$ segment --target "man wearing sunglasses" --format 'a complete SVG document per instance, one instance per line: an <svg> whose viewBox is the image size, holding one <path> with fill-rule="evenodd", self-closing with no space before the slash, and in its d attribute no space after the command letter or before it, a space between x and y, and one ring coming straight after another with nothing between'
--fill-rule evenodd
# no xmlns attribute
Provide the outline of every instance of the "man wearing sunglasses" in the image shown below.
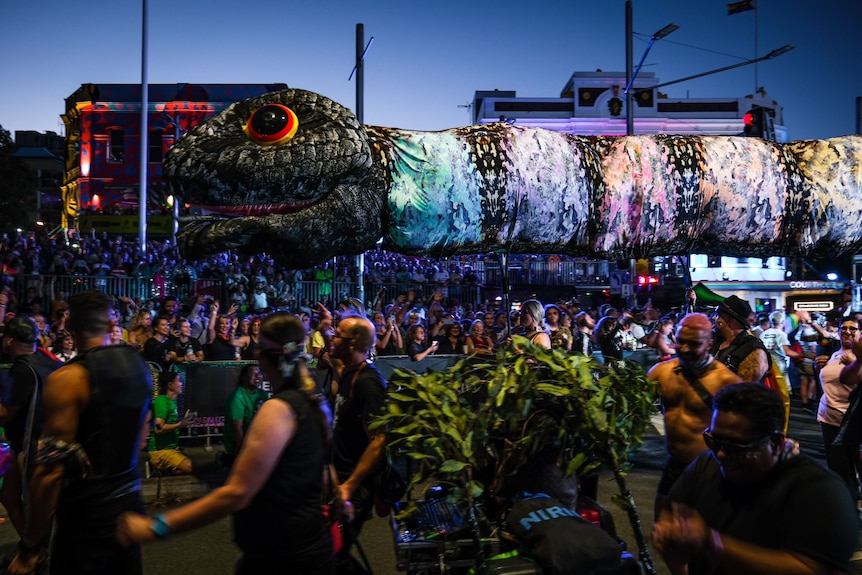
<svg viewBox="0 0 862 575"><path fill-rule="evenodd" d="M778 393L758 383L741 383L724 388L715 395L712 421L702 435L710 451L699 456L686 470L671 490L653 532L654 543L674 574L743 573L749 575L780 573L785 575L818 573L827 574L849 572L849 560L856 548L859 530L855 504L840 478L805 455L799 454L783 435L784 405Z"/></svg>

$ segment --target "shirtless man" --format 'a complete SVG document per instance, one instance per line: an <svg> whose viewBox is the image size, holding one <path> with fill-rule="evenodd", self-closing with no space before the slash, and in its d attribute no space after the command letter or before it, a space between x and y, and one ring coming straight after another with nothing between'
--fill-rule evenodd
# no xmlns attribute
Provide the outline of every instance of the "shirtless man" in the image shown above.
<svg viewBox="0 0 862 575"><path fill-rule="evenodd" d="M649 371L648 378L658 384L662 400L666 443L668 455L656 494L655 507L656 518L672 485L690 462L707 449L701 432L709 427L712 413L712 396L720 389L731 384L741 382L740 377L719 361L715 361L710 352L714 342L712 323L705 314L692 313L685 316L680 322L677 333L677 357L657 364Z"/></svg>

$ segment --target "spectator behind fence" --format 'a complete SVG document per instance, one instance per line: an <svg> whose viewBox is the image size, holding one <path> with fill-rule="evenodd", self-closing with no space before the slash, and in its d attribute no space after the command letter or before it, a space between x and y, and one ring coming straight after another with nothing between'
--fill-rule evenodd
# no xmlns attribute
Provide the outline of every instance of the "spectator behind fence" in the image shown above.
<svg viewBox="0 0 862 575"><path fill-rule="evenodd" d="M170 336L170 327L168 318L159 316L154 321L153 335L145 343L143 349L143 356L146 361L159 366L160 370L166 370L169 368L168 355L168 343Z"/></svg>
<svg viewBox="0 0 862 575"><path fill-rule="evenodd" d="M182 318L177 319L177 327L179 331L179 335L175 337L171 336L166 344L167 360L169 364L186 363L198 363L205 360L205 355L201 343L196 339L191 336L191 324L188 319Z"/></svg>
<svg viewBox="0 0 862 575"><path fill-rule="evenodd" d="M414 361L421 361L430 354L435 353L439 346L439 343L436 339L429 344L425 339L426 332L425 327L421 325L414 325L408 333L408 341L406 349L407 355Z"/></svg>
<svg viewBox="0 0 862 575"><path fill-rule="evenodd" d="M443 335L439 340L439 345L437 353L442 354L463 354L467 352L467 345L463 333L461 323L456 321L444 327Z"/></svg>
<svg viewBox="0 0 862 575"><path fill-rule="evenodd" d="M255 316L249 318L248 332L246 335L239 337L235 343L241 344L241 360L257 360L258 351L262 348L260 336L261 324L261 317Z"/></svg>
<svg viewBox="0 0 862 575"><path fill-rule="evenodd" d="M613 360L623 360L623 350L622 339L618 334L624 329L617 317L606 315L597 322L593 331L593 339L597 344L606 364Z"/></svg>
<svg viewBox="0 0 862 575"><path fill-rule="evenodd" d="M241 446L253 418L263 403L270 397L261 387L263 378L260 367L256 364L247 364L242 367L236 388L227 399L225 410L225 424L223 432L224 453L220 462L227 467L231 467Z"/></svg>
<svg viewBox="0 0 862 575"><path fill-rule="evenodd" d="M64 363L68 362L77 356L77 350L75 346L75 340L71 334L67 334L58 339L54 346L53 353L58 359Z"/></svg>
<svg viewBox="0 0 862 575"><path fill-rule="evenodd" d="M549 333L552 348L570 352L572 348L573 342L572 334L570 329L562 325L562 316L564 315L559 306L555 304L549 304L545 306L545 320Z"/></svg>
<svg viewBox="0 0 862 575"><path fill-rule="evenodd" d="M123 328L119 325L114 325L111 330L107 343L107 345L128 345L128 342L124 338Z"/></svg>
<svg viewBox="0 0 862 575"><path fill-rule="evenodd" d="M179 430L189 426L196 416L187 410L182 418L179 417L176 399L182 392L182 383L179 373L164 371L159 374L159 394L153 401L153 433L150 437L149 449L150 463L161 472L179 475L186 475L194 473L194 466L192 460L179 449Z"/></svg>
<svg viewBox="0 0 862 575"><path fill-rule="evenodd" d="M129 336L129 343L141 352L147 340L151 338L153 334L153 318L151 313L145 309L139 309L134 314L131 325L128 330Z"/></svg>
<svg viewBox="0 0 862 575"><path fill-rule="evenodd" d="M395 313L385 318L381 312L374 312L371 319L375 326L376 337L375 348L377 356L394 355L401 354L404 347L400 332L395 325Z"/></svg>
<svg viewBox="0 0 862 575"><path fill-rule="evenodd" d="M592 338L592 331L595 326L595 322L592 317L588 312L582 311L577 314L574 319L576 331L573 335L573 346L572 351L587 356L592 356L594 349L594 342Z"/></svg>
<svg viewBox="0 0 862 575"><path fill-rule="evenodd" d="M489 355L494 355L494 340L486 334L486 324L484 320L477 319L471 323L470 332L466 340L466 351L468 354Z"/></svg>
<svg viewBox="0 0 862 575"><path fill-rule="evenodd" d="M272 400L265 402L254 418L226 483L200 499L152 518L143 515L125 514L118 523L117 537L124 544L150 541L211 523L228 514L234 514L234 537L243 554L235 570L236 575L256 575L266 573L290 573L294 575L325 575L334 573L333 550L328 528L320 507L324 494L323 478L329 452L329 421L323 407L325 401L314 393L314 384L305 366L302 344L305 334L302 324L295 316L281 312L265 317L262 326L261 370L272 384L275 394Z"/></svg>
<svg viewBox="0 0 862 575"><path fill-rule="evenodd" d="M220 305L218 301L213 301L208 327L207 345L204 350L205 356L208 360L217 361L223 361L235 359L239 356L239 348L234 341L231 324L231 320L235 315L238 308L235 304L231 305L226 315L219 315Z"/></svg>

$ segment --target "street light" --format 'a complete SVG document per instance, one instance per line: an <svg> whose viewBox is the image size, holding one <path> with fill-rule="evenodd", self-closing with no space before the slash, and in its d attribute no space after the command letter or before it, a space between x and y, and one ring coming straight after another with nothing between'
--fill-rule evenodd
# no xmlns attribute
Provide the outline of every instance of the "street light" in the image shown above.
<svg viewBox="0 0 862 575"><path fill-rule="evenodd" d="M627 116L626 135L634 135L633 114L633 102L632 85L644 62L646 57L655 41L662 39L678 29L679 25L675 23L670 23L653 34L639 62L636 70L632 73L633 56L632 45L633 30L632 27L632 4L631 0L626 0L626 7L626 86L625 90L626 100L626 118Z"/></svg>
<svg viewBox="0 0 862 575"><path fill-rule="evenodd" d="M689 80L698 78L752 64L780 56L794 49L795 45L789 44L772 51L766 55L753 59L748 60L735 64L689 76L675 80L654 85L645 91L683 82Z"/></svg>

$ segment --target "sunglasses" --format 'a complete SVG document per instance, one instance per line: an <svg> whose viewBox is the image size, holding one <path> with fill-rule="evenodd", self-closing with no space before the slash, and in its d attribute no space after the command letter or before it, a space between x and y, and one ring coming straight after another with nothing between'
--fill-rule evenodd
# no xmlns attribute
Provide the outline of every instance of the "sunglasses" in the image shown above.
<svg viewBox="0 0 862 575"><path fill-rule="evenodd" d="M727 458L743 458L748 456L751 452L773 436L775 432L766 435L749 443L744 444L714 437L709 429L708 429L701 433L707 446L715 455L722 451Z"/></svg>

